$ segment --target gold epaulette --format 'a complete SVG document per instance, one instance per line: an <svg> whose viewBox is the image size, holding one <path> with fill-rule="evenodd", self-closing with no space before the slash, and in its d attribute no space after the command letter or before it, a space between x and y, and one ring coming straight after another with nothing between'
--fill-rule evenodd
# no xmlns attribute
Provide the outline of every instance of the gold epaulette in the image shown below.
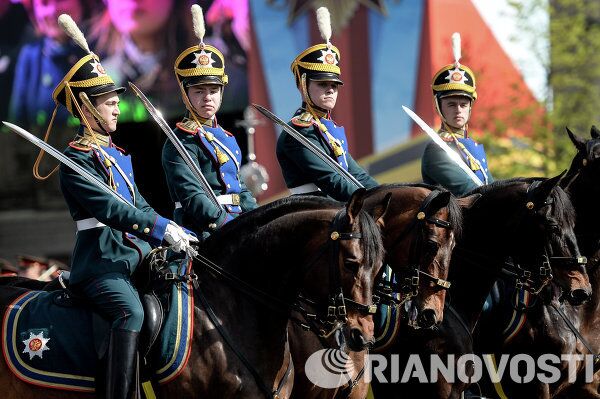
<svg viewBox="0 0 600 399"><path fill-rule="evenodd" d="M293 124L300 127L307 127L312 125L313 121L313 115L308 112L304 112L299 115L291 119L292 124Z"/></svg>
<svg viewBox="0 0 600 399"><path fill-rule="evenodd" d="M453 137L451 133L447 132L440 132L439 135L442 140L446 142L451 142L453 141Z"/></svg>
<svg viewBox="0 0 600 399"><path fill-rule="evenodd" d="M93 142L89 137L82 136L78 136L68 145L74 148L83 151L87 151L91 150Z"/></svg>
<svg viewBox="0 0 600 399"><path fill-rule="evenodd" d="M198 130L199 126L193 119L184 118L185 119L177 123L176 126L181 130L191 134L196 134Z"/></svg>

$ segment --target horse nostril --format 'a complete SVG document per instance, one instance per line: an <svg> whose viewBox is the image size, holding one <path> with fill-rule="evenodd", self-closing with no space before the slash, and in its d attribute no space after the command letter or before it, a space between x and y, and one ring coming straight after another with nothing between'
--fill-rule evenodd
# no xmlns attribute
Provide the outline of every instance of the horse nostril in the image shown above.
<svg viewBox="0 0 600 399"><path fill-rule="evenodd" d="M569 301L574 305L580 305L587 301L589 299L590 295L586 290L582 289L575 289L571 291Z"/></svg>
<svg viewBox="0 0 600 399"><path fill-rule="evenodd" d="M427 329L433 327L436 323L436 315L434 310L432 309L425 309L420 312L420 314L418 318L418 325L422 328Z"/></svg>

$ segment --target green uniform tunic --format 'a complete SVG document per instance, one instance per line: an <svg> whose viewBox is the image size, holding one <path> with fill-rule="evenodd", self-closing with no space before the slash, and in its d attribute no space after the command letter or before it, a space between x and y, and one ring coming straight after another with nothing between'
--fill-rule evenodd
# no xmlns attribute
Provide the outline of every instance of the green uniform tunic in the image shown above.
<svg viewBox="0 0 600 399"><path fill-rule="evenodd" d="M436 144L432 142L427 145L424 152L421 163L421 170L423 181L428 184L439 185L447 189L457 196L462 196L466 194L477 187L476 183L457 165L453 162L447 154ZM493 178L487 167L487 158L483 146L470 138L454 134L454 138L449 132L439 131L441 138L454 150L461 155L463 160L474 172L484 184L493 182Z"/></svg>
<svg viewBox="0 0 600 399"><path fill-rule="evenodd" d="M186 119L176 125L175 133L193 160L198 166L215 194L222 202L224 210L216 206L210 199L171 142L167 141L163 147L162 162L166 177L171 198L176 204L174 215L175 222L193 231L200 237L206 237L213 231L243 212L251 210L257 207L256 201L241 179L239 173L239 167L241 163L241 152L233 136L217 125L199 127L194 120Z"/></svg>
<svg viewBox="0 0 600 399"><path fill-rule="evenodd" d="M325 194L339 201L348 201L357 187L346 179L337 171L331 169L328 165L286 132L282 132L277 143L276 153L287 187L291 189L312 183ZM288 124L307 138L335 160L367 188L375 187L379 184L352 158L348 150L347 141L343 127L338 126L329 118L321 118L320 122L326 126L333 139L323 132L311 114L301 107Z"/></svg>
<svg viewBox="0 0 600 399"><path fill-rule="evenodd" d="M99 147L86 138L81 138L69 144L64 154L100 180L113 187L128 204L122 202L97 187L62 163L60 170L60 186L73 219L77 222L78 230L72 261L70 280L73 290L86 296L104 316L111 320L113 327L136 331L140 331L143 320L143 309L136 291L130 281L130 276L153 247L161 244L169 220L162 217L153 210L139 192L134 181L130 158L109 141ZM106 157L110 160L111 166L107 166Z"/></svg>

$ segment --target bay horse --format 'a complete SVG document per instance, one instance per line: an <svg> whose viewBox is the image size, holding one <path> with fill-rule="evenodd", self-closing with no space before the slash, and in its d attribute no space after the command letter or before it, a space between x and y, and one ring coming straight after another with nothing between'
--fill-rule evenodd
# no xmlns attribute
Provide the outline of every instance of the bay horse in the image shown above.
<svg viewBox="0 0 600 399"><path fill-rule="evenodd" d="M577 150L570 167L560 184L569 194L577 212L575 228L579 246L582 252L588 259L588 271L592 288L591 300L577 310L576 318L582 321L578 329L591 348L587 348L578 339L579 353L586 354L597 354L600 350L600 272L598 267L600 263L600 217L597 200L600 195L600 131L593 125L590 130L590 139L583 139L567 128L568 135ZM566 386L559 386L554 397L559 398L600 398L600 374L596 363L594 371L593 381L587 384L585 380L585 370L580 370L579 377L574 384Z"/></svg>
<svg viewBox="0 0 600 399"><path fill-rule="evenodd" d="M565 267L564 258L577 259L579 253L573 229L575 217L573 207L566 193L557 185L561 176L542 181L522 178L496 182L478 188L471 192L482 194L473 206L463 212L464 219L462 239L458 241L452 256L449 279L452 283L447 304L446 316L437 330L404 330L389 354L399 354L405 362L410 354L418 354L426 371L430 368L429 355L438 355L447 363L445 355L453 354L457 360L461 355L474 353L473 334L487 297L495 281L502 276L520 284L531 291L538 292L548 284L552 273L557 283L566 291L566 296L575 301L580 300L590 293L590 285L584 270ZM375 397L393 398L406 397L447 398L459 399L469 384L458 379L447 382L442 374L434 383L429 375L426 383L421 383L412 378L405 383L397 384L372 382ZM467 373L473 373L473 368L467 368Z"/></svg>
<svg viewBox="0 0 600 399"><path fill-rule="evenodd" d="M175 379L158 387L159 397L288 398L293 384L290 375L292 369L287 340L287 323L293 302L300 291L326 311L334 301L337 310L333 313L319 318L326 327L339 331L349 345L358 350L372 339L372 318L365 316L363 309L371 305L373 283L382 265L383 253L380 231L374 219L363 210L364 190L358 190L343 209L331 206L332 200L315 197L287 198L256 209L235 219L209 237L201 249L202 257L193 260L193 270L197 275L198 286L194 288L194 318L191 350L188 361ZM57 390L44 390L16 379L8 369L4 361L0 361L0 382L7 398L73 398L91 396ZM20 288L0 287L2 309L24 291ZM386 211L384 203L374 216L377 220Z"/></svg>
<svg viewBox="0 0 600 399"><path fill-rule="evenodd" d="M455 244L455 237L460 236L462 221L461 206L470 206L477 196L457 200L446 190L423 184L389 184L370 189L367 193L364 206L370 213L383 200L385 196L391 194L390 204L382 217L381 226L384 247L386 252L384 263L388 265L397 277L399 284L393 288L395 292L402 291L406 298L411 298L416 310L413 314L413 322L423 328L429 328L441 322L443 315L446 281L451 252ZM336 345L304 330L295 323L290 323L288 328L295 371L293 398L340 398L344 397L365 398L368 386L363 377L366 351L348 353L354 363L354 373L348 384L336 389L327 389L314 385L306 376L304 367L309 356L322 348Z"/></svg>

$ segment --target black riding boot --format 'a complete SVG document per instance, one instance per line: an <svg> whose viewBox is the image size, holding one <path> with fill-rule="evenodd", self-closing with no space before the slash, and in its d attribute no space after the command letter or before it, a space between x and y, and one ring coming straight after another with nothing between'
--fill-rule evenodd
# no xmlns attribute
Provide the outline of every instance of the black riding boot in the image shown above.
<svg viewBox="0 0 600 399"><path fill-rule="evenodd" d="M130 399L132 395L136 390L135 374L137 363L138 332L121 329L113 329L111 332L107 361L106 390L106 399Z"/></svg>

